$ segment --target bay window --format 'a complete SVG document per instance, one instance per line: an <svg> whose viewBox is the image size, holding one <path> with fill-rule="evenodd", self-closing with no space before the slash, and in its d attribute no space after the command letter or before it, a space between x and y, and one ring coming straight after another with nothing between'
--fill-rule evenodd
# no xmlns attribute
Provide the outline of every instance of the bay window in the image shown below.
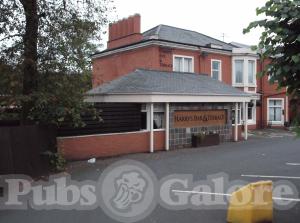
<svg viewBox="0 0 300 223"><path fill-rule="evenodd" d="M248 60L248 84L254 84L255 76L255 61L253 60Z"/></svg>
<svg viewBox="0 0 300 223"><path fill-rule="evenodd" d="M245 86L256 87L256 61L257 60L252 57L248 57L236 56L233 59L233 76L232 78L233 82L233 86L241 87Z"/></svg>
<svg viewBox="0 0 300 223"><path fill-rule="evenodd" d="M244 61L242 60L235 60L234 66L235 68L235 83L237 84L241 84L243 83L244 69Z"/></svg>

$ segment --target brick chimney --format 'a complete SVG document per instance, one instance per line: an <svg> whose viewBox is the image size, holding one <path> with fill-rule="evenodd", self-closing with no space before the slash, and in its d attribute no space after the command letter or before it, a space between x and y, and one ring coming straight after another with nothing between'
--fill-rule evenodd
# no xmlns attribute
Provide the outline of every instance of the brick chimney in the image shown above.
<svg viewBox="0 0 300 223"><path fill-rule="evenodd" d="M141 17L138 13L134 15L129 17L118 21L114 23L109 24L109 39L107 44L107 48L110 49L115 48L133 43L141 41L143 37L141 33Z"/></svg>

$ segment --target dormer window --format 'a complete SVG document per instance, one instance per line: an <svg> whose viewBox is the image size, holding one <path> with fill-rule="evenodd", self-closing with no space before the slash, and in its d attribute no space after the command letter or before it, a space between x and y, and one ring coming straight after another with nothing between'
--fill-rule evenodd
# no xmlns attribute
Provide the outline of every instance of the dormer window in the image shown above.
<svg viewBox="0 0 300 223"><path fill-rule="evenodd" d="M207 46L209 46L211 48L219 49L223 49L223 46L218 44L214 44L210 43L212 44L207 44Z"/></svg>
<svg viewBox="0 0 300 223"><path fill-rule="evenodd" d="M174 55L173 58L173 71L178 72L184 72L193 73L194 71L194 59L193 57L177 55Z"/></svg>

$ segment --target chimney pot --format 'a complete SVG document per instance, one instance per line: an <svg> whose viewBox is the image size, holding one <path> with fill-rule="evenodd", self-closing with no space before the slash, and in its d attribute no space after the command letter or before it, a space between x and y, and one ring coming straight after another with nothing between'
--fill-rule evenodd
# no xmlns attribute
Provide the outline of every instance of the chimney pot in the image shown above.
<svg viewBox="0 0 300 223"><path fill-rule="evenodd" d="M109 25L109 35L108 48L113 48L118 47L123 45L127 45L132 43L141 41L143 38L141 32L141 18L140 14L135 14L132 16L127 17L129 18L123 18L123 19Z"/></svg>

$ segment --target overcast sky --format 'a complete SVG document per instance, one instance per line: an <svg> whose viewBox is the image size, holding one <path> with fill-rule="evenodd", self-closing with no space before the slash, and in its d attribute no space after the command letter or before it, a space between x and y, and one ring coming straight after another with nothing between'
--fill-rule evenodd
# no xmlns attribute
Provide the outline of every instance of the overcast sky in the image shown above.
<svg viewBox="0 0 300 223"><path fill-rule="evenodd" d="M218 39L223 40L223 34L225 35L224 42L229 42L233 41L253 45L257 43L260 35L260 30L254 30L249 34L243 35L242 30L252 21L258 19L256 15L255 9L263 5L267 1L263 0L186 0L182 1L174 0L114 0L116 8L116 18L121 19L137 13L141 14L141 19L142 31L145 31L157 25L162 24L174 26L181 28L193 30L210 36Z"/></svg>

